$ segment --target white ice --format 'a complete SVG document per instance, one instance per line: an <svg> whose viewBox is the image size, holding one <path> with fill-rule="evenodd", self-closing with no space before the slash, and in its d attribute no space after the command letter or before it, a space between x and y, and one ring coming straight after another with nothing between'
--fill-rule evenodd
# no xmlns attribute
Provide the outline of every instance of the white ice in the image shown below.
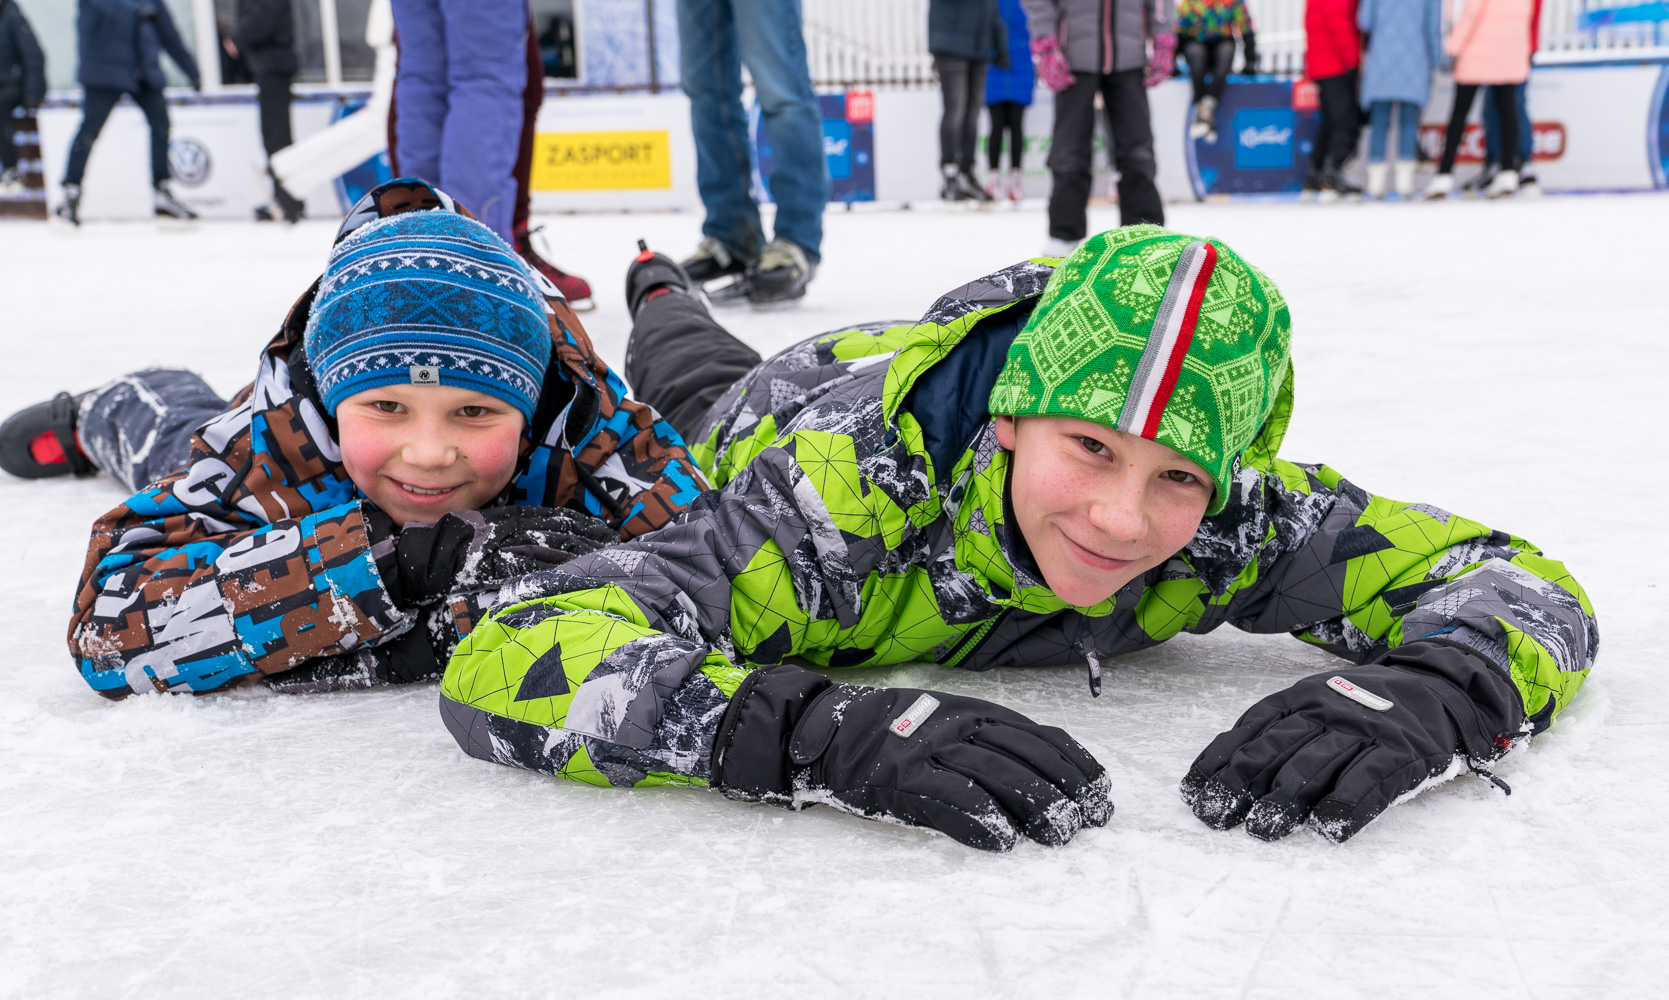
<svg viewBox="0 0 1669 1000"><path fill-rule="evenodd" d="M926 666L861 672L863 682L920 685L993 699L1076 734L1112 771L1116 815L1065 847L987 856L933 835L816 809L797 814L692 790L607 791L484 763L462 755L438 721L435 686L315 698L248 693L103 702L80 681L62 639L89 522L123 497L112 481L0 482L0 632L6 643L0 736L0 996L708 996L1597 997L1653 995L1669 962L1669 760L1666 490L1666 196L1595 196L1434 205L1207 204L1170 207L1174 228L1222 237L1279 282L1293 310L1299 405L1284 454L1329 463L1374 493L1435 504L1530 539L1571 568L1598 608L1603 644L1593 678L1548 734L1500 765L1511 797L1468 775L1395 808L1343 847L1303 830L1274 845L1203 827L1177 798L1176 783L1201 747L1262 695L1340 662L1287 638L1220 632L1108 663L1103 697L1091 700L1082 668L965 673ZM31 223L0 225L0 413L146 365L190 365L228 394L252 377L256 352L324 261L333 224L217 224L182 233L112 223L65 235ZM941 291L1038 251L1045 235L1041 206L1013 212L829 211L826 262L802 309L721 316L764 352L847 321L917 316ZM596 282L600 307L583 319L612 362L620 361L628 328L620 282L636 238L681 255L699 238L695 215L549 217L553 259Z"/></svg>

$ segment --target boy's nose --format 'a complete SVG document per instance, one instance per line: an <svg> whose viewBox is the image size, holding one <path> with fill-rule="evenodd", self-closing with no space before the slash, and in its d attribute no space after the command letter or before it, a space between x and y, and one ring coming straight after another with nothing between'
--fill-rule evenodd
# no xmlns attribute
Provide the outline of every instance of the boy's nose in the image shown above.
<svg viewBox="0 0 1669 1000"><path fill-rule="evenodd" d="M1100 494L1090 508L1090 520L1093 526L1114 542L1139 542L1146 535L1148 521L1144 507L1145 493L1122 482Z"/></svg>
<svg viewBox="0 0 1669 1000"><path fill-rule="evenodd" d="M457 456L457 449L453 444L438 437L419 436L407 442L402 450L401 457L408 465L419 468L443 468L453 464Z"/></svg>

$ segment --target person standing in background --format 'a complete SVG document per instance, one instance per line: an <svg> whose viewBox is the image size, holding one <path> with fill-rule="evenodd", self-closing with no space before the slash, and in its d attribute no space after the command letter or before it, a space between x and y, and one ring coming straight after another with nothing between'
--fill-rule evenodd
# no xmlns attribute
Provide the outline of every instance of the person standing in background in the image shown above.
<svg viewBox="0 0 1669 1000"><path fill-rule="evenodd" d="M1360 136L1361 112L1358 103L1358 72L1361 62L1362 41L1357 24L1357 0L1307 0L1305 8L1306 52L1306 76L1318 87L1321 116L1320 126L1312 149L1305 189L1319 191L1324 201L1361 191L1343 178L1343 166L1354 154Z"/></svg>
<svg viewBox="0 0 1669 1000"><path fill-rule="evenodd" d="M1527 94L1529 83L1528 78L1525 83L1512 86L1519 125L1519 192L1526 194L1540 193L1537 178L1528 171L1534 154L1534 132L1527 106ZM1467 189L1487 189L1500 169L1501 128L1495 102L1486 101L1481 116L1485 139L1485 168L1474 178L1462 186ZM1533 0L1530 24L1530 49L1532 60L1539 49L1539 32L1542 0Z"/></svg>
<svg viewBox="0 0 1669 1000"><path fill-rule="evenodd" d="M525 213L527 176L531 162L531 121L543 99L543 78L527 0L391 0L399 56L389 128L391 164L396 175L418 176L447 191L562 291L572 307L582 310L592 305L590 285L583 279L566 273L533 252Z"/></svg>
<svg viewBox="0 0 1669 1000"><path fill-rule="evenodd" d="M1169 77L1174 69L1175 37L1171 30L1173 0L1022 0L1039 77L1056 93L1054 129L1048 163L1052 176L1046 256L1066 256L1085 238L1088 228L1087 206L1092 182L1095 97L1101 95L1113 148L1121 224L1164 223L1164 210L1155 182L1156 165L1147 89Z"/></svg>
<svg viewBox="0 0 1669 1000"><path fill-rule="evenodd" d="M229 55L244 60L255 80L263 146L268 157L291 144L291 86L298 67L294 46L294 22L291 0L240 0L232 37L226 41ZM273 197L285 221L293 223L303 218L304 204L273 177L272 183ZM274 216L268 205L255 209L257 219L270 220Z"/></svg>
<svg viewBox="0 0 1669 1000"><path fill-rule="evenodd" d="M1487 86L1499 117L1501 138L1501 169L1485 191L1489 197L1507 196L1517 191L1520 160L1519 118L1513 89L1529 79L1532 0L1467 0L1446 42L1445 51L1455 58L1453 72L1455 95L1438 172L1424 192L1428 199L1446 198L1454 189L1453 169L1469 112L1480 89Z"/></svg>
<svg viewBox="0 0 1669 1000"><path fill-rule="evenodd" d="M1257 57L1254 28L1244 0L1182 0L1178 10L1176 31L1178 46L1189 66L1196 111L1190 127L1190 137L1215 143L1217 131L1216 113L1233 63L1236 34L1241 39L1245 72L1256 73Z"/></svg>
<svg viewBox="0 0 1669 1000"><path fill-rule="evenodd" d="M62 186L62 201L54 211L57 216L78 226L82 182L90 150L122 94L130 95L145 115L150 131L154 213L159 217L180 220L196 219L196 214L176 199L169 188L168 148L170 124L163 88L166 80L159 59L164 50L190 80L193 89L201 89L198 66L182 40L166 6L159 0L79 0L77 21L78 43L78 79L84 87L83 120L71 145Z"/></svg>
<svg viewBox="0 0 1669 1000"><path fill-rule="evenodd" d="M1358 12L1358 27L1369 40L1360 100L1370 116L1369 158L1366 195L1374 200L1385 196L1390 166L1387 162L1388 135L1394 113L1397 126L1397 154L1395 168L1395 189L1400 199L1410 198L1413 193L1420 112L1429 98L1431 72L1442 61L1441 0L1362 0Z"/></svg>
<svg viewBox="0 0 1669 1000"><path fill-rule="evenodd" d="M45 94L44 56L29 23L13 0L0 0L0 196L22 193L23 185L18 166L18 152L13 139L13 114L19 107L32 116Z"/></svg>
<svg viewBox="0 0 1669 1000"><path fill-rule="evenodd" d="M987 75L985 101L990 122L990 135L987 145L989 172L984 191L994 198L1018 202L1023 198L1024 114L1033 101L1036 78L1030 55L1030 40L1024 12L1018 0L999 0L999 8L1004 24L1009 62L990 70ZM1010 168L999 171L1005 136L1010 154Z"/></svg>
<svg viewBox="0 0 1669 1000"><path fill-rule="evenodd" d="M1004 22L995 0L929 0L928 42L941 88L943 109L939 132L942 181L941 200L991 202L991 195L980 186L973 174L981 98L985 92L987 67L993 60L1000 67L1008 66L1009 58Z"/></svg>
<svg viewBox="0 0 1669 1000"><path fill-rule="evenodd" d="M700 245L681 265L698 285L729 275L739 276L736 282L709 294L716 303L745 297L756 306L782 305L802 298L820 260L824 207L831 187L823 145L821 112L810 79L799 0L677 0L681 86L689 100L697 157L697 185L706 212ZM776 209L773 239L766 245L757 204L751 195L752 147L742 96L741 66L747 66L777 165L767 184Z"/></svg>

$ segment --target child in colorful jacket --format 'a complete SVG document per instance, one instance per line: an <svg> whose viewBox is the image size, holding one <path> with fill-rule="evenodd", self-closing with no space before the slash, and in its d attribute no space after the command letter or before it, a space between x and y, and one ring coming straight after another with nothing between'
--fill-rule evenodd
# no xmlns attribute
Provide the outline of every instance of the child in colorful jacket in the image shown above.
<svg viewBox="0 0 1669 1000"><path fill-rule="evenodd" d="M1188 62L1195 104L1195 117L1190 129L1191 137L1214 142L1217 128L1216 112L1233 65L1235 38L1239 36L1243 50L1245 73L1257 73L1257 56L1254 28L1244 0L1182 0L1177 9L1176 30L1179 50Z"/></svg>
<svg viewBox="0 0 1669 1000"><path fill-rule="evenodd" d="M1598 645L1593 608L1569 572L1524 540L1438 508L1377 497L1324 465L1300 465L1278 457L1293 407L1289 309L1271 280L1220 242L1138 225L1096 235L1068 258L1025 261L948 292L917 323L865 325L809 339L760 364L714 402L693 451L715 485L672 526L516 581L457 649L441 684L442 717L469 755L600 785L708 784L730 796L797 806L820 802L864 816L937 829L978 848L1007 849L1021 836L1056 844L1111 814L1107 772L1066 733L978 699L919 690L863 688L786 661L836 668L928 661L977 670L1086 663L1096 693L1101 659L1229 624L1250 632L1289 632L1348 661L1261 700L1201 753L1181 784L1199 819L1274 840L1304 823L1342 842L1405 794L1467 766L1477 770L1547 725L1581 687ZM721 331L672 276L638 311L632 354L734 362L752 353ZM642 399L669 410L653 371L631 373ZM672 368L692 388L695 364Z"/></svg>
<svg viewBox="0 0 1669 1000"><path fill-rule="evenodd" d="M144 691L212 691L266 678L285 691L351 687L435 678L455 645L508 577L665 525L706 487L678 435L648 407L627 399L623 382L602 362L558 291L534 274L505 243L427 183L401 180L367 194L344 222L324 275L303 293L261 355L255 381L226 404L189 372L136 372L76 401L66 394L13 416L0 431L8 470L33 475L98 469L128 480L135 494L95 523L67 638L86 682L110 699Z"/></svg>

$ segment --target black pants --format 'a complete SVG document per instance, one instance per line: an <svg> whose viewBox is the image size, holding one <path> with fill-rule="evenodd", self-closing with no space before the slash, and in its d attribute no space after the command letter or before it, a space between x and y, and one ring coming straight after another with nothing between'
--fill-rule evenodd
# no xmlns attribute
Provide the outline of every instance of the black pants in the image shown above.
<svg viewBox="0 0 1669 1000"><path fill-rule="evenodd" d="M1009 146L1011 167L1017 171L1021 169L1024 151L1023 123L1026 106L1012 102L1000 102L986 106L991 122L991 131L987 149L989 166L992 171L998 170L1006 136Z"/></svg>
<svg viewBox="0 0 1669 1000"><path fill-rule="evenodd" d="M1193 96L1196 103L1204 96L1210 96L1216 101L1220 102L1233 62L1235 43L1232 38L1199 39L1189 38L1183 46L1183 54L1189 66L1193 89Z"/></svg>
<svg viewBox="0 0 1669 1000"><path fill-rule="evenodd" d="M1500 125L1502 169L1515 171L1521 168L1518 109L1516 103L1515 85L1488 85ZM1455 90L1454 103L1447 129L1439 170L1443 175L1452 173L1467 118L1481 85L1475 84L1457 84Z"/></svg>
<svg viewBox="0 0 1669 1000"><path fill-rule="evenodd" d="M943 108L940 129L941 165L953 164L970 174L974 164L979 112L983 104L988 63L944 55L934 54L934 65L940 81Z"/></svg>
<svg viewBox="0 0 1669 1000"><path fill-rule="evenodd" d="M268 157L292 143L291 114L293 73L258 73L255 78L263 146ZM274 198L287 214L296 214L303 204L274 179L272 183Z"/></svg>
<svg viewBox="0 0 1669 1000"><path fill-rule="evenodd" d="M1054 131L1048 163L1053 179L1049 208L1049 231L1052 238L1079 241L1087 235L1087 205L1091 187L1094 126L1094 97L1101 93L1113 147L1113 165L1119 173L1118 190L1122 225L1164 222L1164 212L1154 179L1156 171L1151 123L1143 68L1105 74L1077 73L1071 86L1056 94Z"/></svg>
<svg viewBox="0 0 1669 1000"><path fill-rule="evenodd" d="M644 304L635 321L626 349L625 374L634 398L655 408L686 440L694 440L704 428L708 411L721 395L760 362L760 356L725 330L699 300L683 294L670 293L657 296Z"/></svg>
<svg viewBox="0 0 1669 1000"><path fill-rule="evenodd" d="M0 170L9 170L16 167L18 162L18 153L13 137L15 127L13 117L14 110L21 105L22 91L19 85L0 85Z"/></svg>
<svg viewBox="0 0 1669 1000"><path fill-rule="evenodd" d="M83 120L72 143L63 184L78 184L82 182L88 156L110 113L124 92L132 97L146 117L150 129L151 145L151 168L153 184L160 184L169 178L167 155L170 127L166 103L161 90L141 83L133 89L125 91L117 88L85 87Z"/></svg>
<svg viewBox="0 0 1669 1000"><path fill-rule="evenodd" d="M1319 92L1321 119L1311 156L1311 165L1317 171L1341 167L1354 153L1360 137L1362 114L1358 100L1358 70L1352 69L1345 73L1316 80Z"/></svg>

